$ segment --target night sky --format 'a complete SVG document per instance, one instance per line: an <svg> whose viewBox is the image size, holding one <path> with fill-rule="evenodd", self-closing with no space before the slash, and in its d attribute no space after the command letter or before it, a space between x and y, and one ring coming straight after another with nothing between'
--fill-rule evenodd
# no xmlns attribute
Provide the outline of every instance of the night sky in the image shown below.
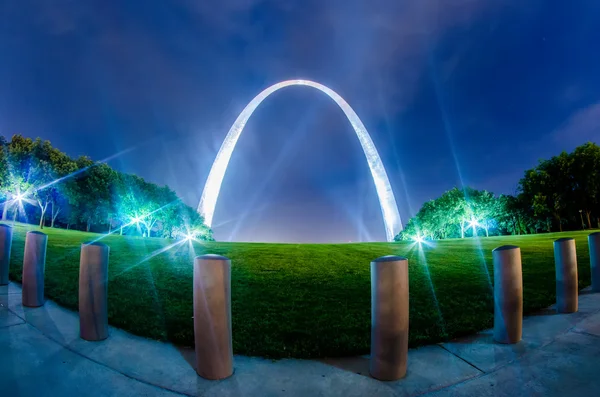
<svg viewBox="0 0 600 397"><path fill-rule="evenodd" d="M114 156L108 163L119 170L135 173L155 183L168 185L195 209L212 163L222 141L240 111L261 90L284 79L305 78L325 84L345 98L366 125L386 167L404 223L426 201L462 184L499 193L513 193L524 170L533 167L539 160L600 137L600 1L366 0L264 0L157 0L135 1L0 0L0 133L8 137L16 133L50 140L55 146L73 156L87 154L97 161ZM250 119L232 156L216 209L213 227L218 240L308 242L381 241L386 238L376 193L360 144L341 110L326 95L308 87L289 87L270 96Z"/></svg>

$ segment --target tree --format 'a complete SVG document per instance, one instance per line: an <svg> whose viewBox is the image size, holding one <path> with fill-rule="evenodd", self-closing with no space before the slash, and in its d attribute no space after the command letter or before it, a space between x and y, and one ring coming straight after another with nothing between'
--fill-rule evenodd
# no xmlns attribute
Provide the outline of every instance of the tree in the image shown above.
<svg viewBox="0 0 600 397"><path fill-rule="evenodd" d="M131 225L145 235L175 236L182 235L205 239L212 239L212 231L204 224L204 220L190 207L181 202L175 193L166 186L158 186L134 175L120 173L103 163L97 163L86 157L80 157L74 160L51 145L49 141L35 140L15 134L9 143L0 136L0 195L3 203L2 218L6 220L9 210L14 209L15 219L19 210L24 210L24 204L34 204L29 212L39 216L39 226L43 228L49 210L51 219L50 226L55 227L58 221L66 223L66 228L83 226L89 232L93 225L107 224L109 234L115 222L122 230Z"/></svg>
<svg viewBox="0 0 600 397"><path fill-rule="evenodd" d="M14 209L14 216L15 218L19 207L24 200L31 188L31 184L29 180L30 175L33 145L33 141L29 138L25 138L19 135L14 135L10 142L5 145L5 166L6 164L5 179L3 185L4 206L2 216L3 220L7 218L7 213L11 205Z"/></svg>
<svg viewBox="0 0 600 397"><path fill-rule="evenodd" d="M559 231L562 231L567 216L568 204L572 202L575 183L572 173L572 169L573 157L564 152L559 155L555 156L548 160L543 160L533 169L526 171L524 177L519 184L519 189L525 198L530 204L534 214L540 221L545 222L547 231L550 232L552 228L551 217L557 221Z"/></svg>
<svg viewBox="0 0 600 397"><path fill-rule="evenodd" d="M571 155L571 171L573 183L572 185L573 201L576 207L585 213L588 229L592 227L591 220L591 215L594 209L599 209L600 189L600 147L592 143L587 143L576 148Z"/></svg>
<svg viewBox="0 0 600 397"><path fill-rule="evenodd" d="M54 182L58 175L52 162L54 157L53 152L59 152L52 147L48 141L43 141L36 139L33 144L31 155L29 178L33 186L31 194L35 199L40 209L41 213L38 227L43 228L45 219L45 215L55 189Z"/></svg>
<svg viewBox="0 0 600 397"><path fill-rule="evenodd" d="M473 230L473 236L476 236L476 226L479 225L483 228L487 237L489 237L489 232L490 228L494 227L496 223L496 218L499 214L499 200L491 193L484 190L482 191L472 190L472 195L470 196L471 202L472 215L473 217L471 222Z"/></svg>
<svg viewBox="0 0 600 397"><path fill-rule="evenodd" d="M6 198L4 197L4 193L6 189L7 185L9 181L9 174L8 153L7 155L8 149L8 143L4 137L5 136L0 136L0 191L2 194L1 196L3 204L3 207L6 207L5 202Z"/></svg>
<svg viewBox="0 0 600 397"><path fill-rule="evenodd" d="M497 213L496 218L499 227L505 232L500 234L509 234L518 235L530 233L532 228L535 226L535 221L522 195L518 196L506 195L500 195L497 204Z"/></svg>
<svg viewBox="0 0 600 397"><path fill-rule="evenodd" d="M116 174L109 166L103 163L95 163L86 157L81 157L76 160L77 168L80 171L73 177L74 183L69 186L69 203L72 208L72 216L71 221L83 222L86 226L85 230L90 231L92 224L98 224L105 221L113 205L113 191Z"/></svg>

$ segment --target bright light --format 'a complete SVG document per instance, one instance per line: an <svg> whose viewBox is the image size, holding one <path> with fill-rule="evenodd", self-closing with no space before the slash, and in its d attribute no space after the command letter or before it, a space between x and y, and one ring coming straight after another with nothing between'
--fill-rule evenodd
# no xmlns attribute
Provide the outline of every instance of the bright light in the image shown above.
<svg viewBox="0 0 600 397"><path fill-rule="evenodd" d="M202 196L198 206L198 211L204 218L207 226L211 226L217 200L225 172L238 139L249 118L262 101L275 91L285 87L295 85L308 86L318 89L332 98L345 114L355 131L365 154L374 182L379 199L386 231L387 241L393 241L398 232L402 230L401 221L396 202L388 177L374 144L364 125L355 112L343 98L331 89L321 84L306 80L288 80L270 86L255 97L240 114L230 129L219 151L213 164L204 188Z"/></svg>
<svg viewBox="0 0 600 397"><path fill-rule="evenodd" d="M25 196L23 194L19 193L15 196L17 197L14 199L20 203L25 199Z"/></svg>
<svg viewBox="0 0 600 397"><path fill-rule="evenodd" d="M418 235L413 239L416 243L420 244L424 242L425 241L423 237L419 235Z"/></svg>
<svg viewBox="0 0 600 397"><path fill-rule="evenodd" d="M132 220L132 223L139 224L141 221L142 220L138 217L134 217Z"/></svg>
<svg viewBox="0 0 600 397"><path fill-rule="evenodd" d="M184 237L184 238L186 241L190 241L194 239L195 238L191 235L190 234L186 234Z"/></svg>
<svg viewBox="0 0 600 397"><path fill-rule="evenodd" d="M468 227L476 227L480 226L479 222L475 219L472 219L469 224Z"/></svg>

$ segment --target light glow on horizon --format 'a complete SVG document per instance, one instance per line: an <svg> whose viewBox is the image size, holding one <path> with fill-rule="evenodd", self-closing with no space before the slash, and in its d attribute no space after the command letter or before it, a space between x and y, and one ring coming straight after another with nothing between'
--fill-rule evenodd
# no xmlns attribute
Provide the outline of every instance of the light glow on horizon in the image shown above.
<svg viewBox="0 0 600 397"><path fill-rule="evenodd" d="M275 91L288 86L297 85L313 87L328 95L342 110L350 122L357 135L366 157L374 181L382 212L386 233L387 241L393 241L395 236L402 230L401 221L396 202L390 183L382 162L373 142L366 128L358 116L346 101L334 91L324 85L308 80L287 80L268 87L255 97L242 111L230 129L215 159L206 182L198 207L198 211L204 218L207 226L211 226L218 196L227 167L236 144L248 120L260 103Z"/></svg>

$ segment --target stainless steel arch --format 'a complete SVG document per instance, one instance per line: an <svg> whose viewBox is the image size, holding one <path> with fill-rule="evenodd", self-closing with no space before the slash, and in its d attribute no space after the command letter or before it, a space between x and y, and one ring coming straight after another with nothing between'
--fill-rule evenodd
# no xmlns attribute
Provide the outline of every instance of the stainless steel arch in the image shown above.
<svg viewBox="0 0 600 397"><path fill-rule="evenodd" d="M211 227L215 207L227 166L239 137L249 118L261 102L275 91L285 87L294 85L309 86L317 89L326 94L335 101L345 114L355 131L365 154L374 182L380 203L386 231L387 241L393 241L394 236L402 229L401 220L391 186L380 157L368 132L358 116L344 99L331 89L321 84L307 80L287 80L268 87L255 97L242 111L229 131L218 153L208 176L198 208L198 212L203 216L207 225Z"/></svg>

